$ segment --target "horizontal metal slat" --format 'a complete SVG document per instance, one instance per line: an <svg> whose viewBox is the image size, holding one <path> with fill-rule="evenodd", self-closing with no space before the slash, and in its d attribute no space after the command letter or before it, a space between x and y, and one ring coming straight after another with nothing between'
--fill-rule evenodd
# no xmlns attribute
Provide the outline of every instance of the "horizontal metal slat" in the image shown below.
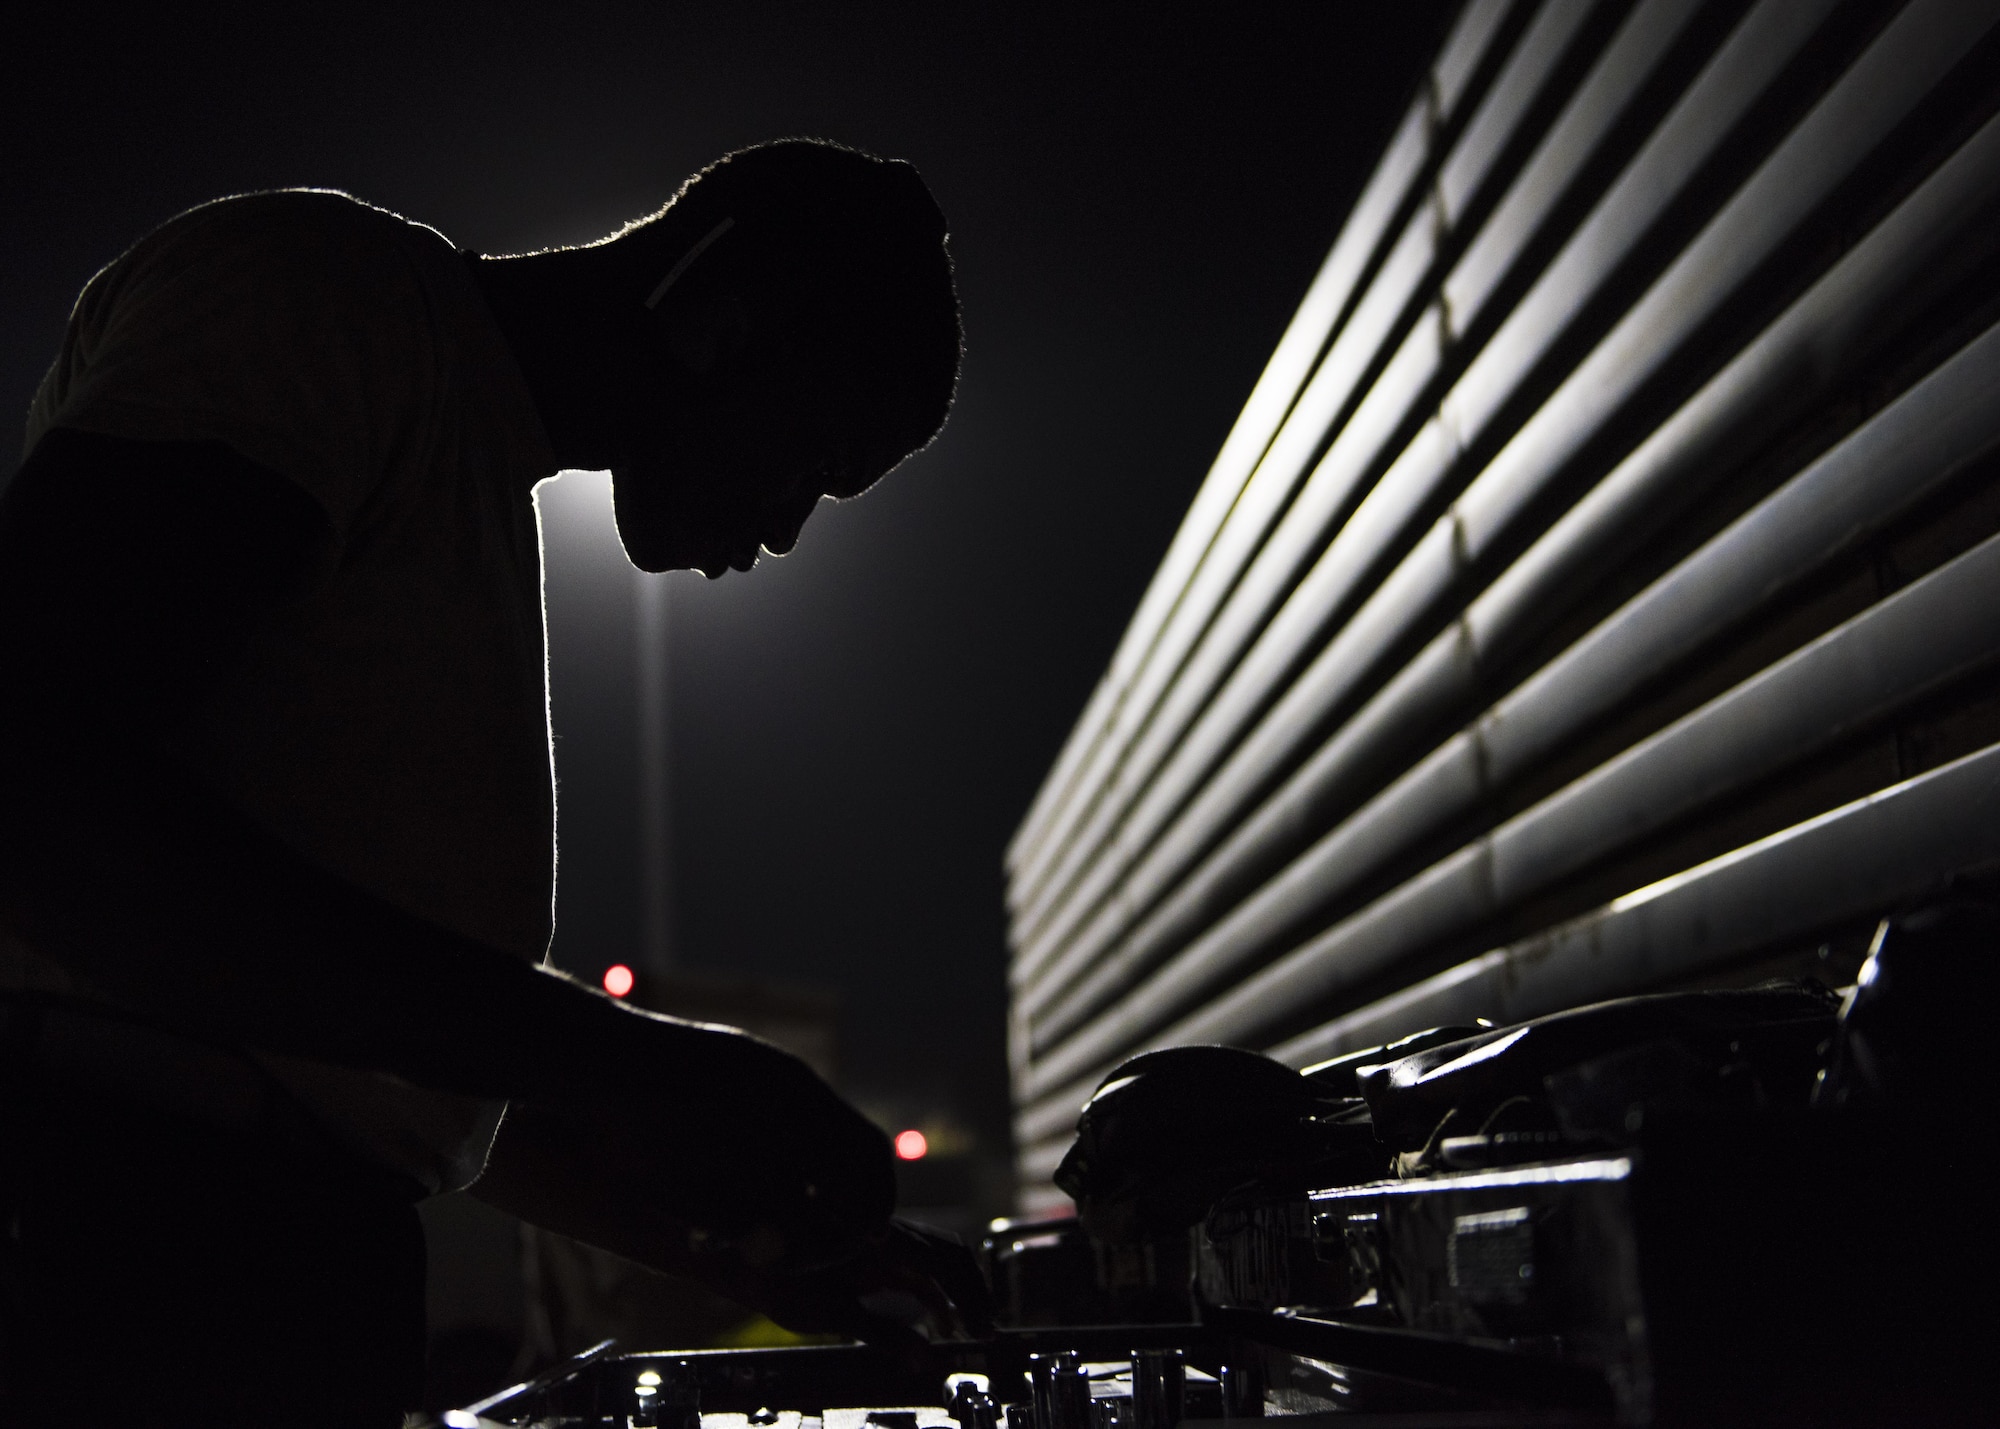
<svg viewBox="0 0 2000 1429"><path fill-rule="evenodd" d="M1218 679L1246 644L1251 647L1139 801L1120 835L1128 865L1189 798L1196 797L1181 827L1212 830L1236 815L1243 787L1230 775L1199 783L1355 589L1402 514L1419 506L1477 429L1434 421L1426 426L1352 515L1300 586L1292 587L1306 558L1358 479L1442 358L1435 329L1421 324L1337 437L1181 676L1197 690ZM1504 364L1518 382L1605 280L1761 91L1810 37L1831 1L1791 4L1768 1L1737 27L1462 378L1490 396L1494 379L1479 375ZM1054 997L1062 978L1024 991L1035 1009ZM1089 955L1064 959L1070 977ZM1257 629L1282 598L1284 605L1259 635Z"/></svg>
<svg viewBox="0 0 2000 1429"><path fill-rule="evenodd" d="M1829 452L1615 612L1462 733L1401 777L1188 947L1181 959L1129 994L1118 1027L1129 1038L1149 1008L1157 1021L1199 987L1225 978L1266 929L1290 926L1297 907L1321 899L1507 782L1622 698L1641 680L1926 495L1955 470L2000 439L2000 408L1987 395L2000 388L2000 331L1988 331ZM1701 420L1672 423L1708 440L1681 439L1678 460L1650 462L1656 480L1682 470L1727 436L1732 414L1759 403L1795 370L1785 352L1824 353L1811 326L1784 318L1683 410ZM1411 702L1437 703L1475 688L1463 641L1448 634L1410 667L1419 678L1385 690L1380 717L1348 728L1384 730L1409 717ZM1116 1054L1113 1037L1042 1059L1023 1088L1046 1090ZM1369 757L1342 733L1297 781L1306 789ZM1983 132L1990 147L1966 146L1959 175L1993 185L2000 170L2000 120ZM1860 304L1839 268L1792 311L1810 315L1820 292L1833 316L1850 320ZM1881 234L1936 240L1950 234L1919 196ZM1864 242L1845 261L1864 271L1885 257ZM1931 197L1961 192L1949 167L1935 176ZM1444 690L1422 691L1424 676ZM1278 797L1276 819L1288 813Z"/></svg>
<svg viewBox="0 0 2000 1429"><path fill-rule="evenodd" d="M1282 510L1321 440L1328 409L1344 399L1360 367L1369 361L1431 263L1439 237L1435 213L1429 204L1415 213L1357 309L1336 338L1262 460L1258 464L1144 663L1136 672L1090 771L1096 785L1092 809L1063 830L1064 846L1033 872L1033 884L1018 917L1018 935L1027 947L1039 946L1051 916L1073 886L1080 865L1097 849L1108 826L1124 814L1137 776L1130 748L1152 722L1162 694L1182 668L1182 661ZM1170 707L1160 717L1174 718Z"/></svg>
<svg viewBox="0 0 2000 1429"><path fill-rule="evenodd" d="M1129 958L1123 948L1076 995L1104 998L1163 942L1191 929L1213 908L1209 889L1229 882L1228 870L1262 861L1312 822L1323 820L1395 733L1470 695L1481 653L1514 640L1545 611L1581 559L1644 514L1657 491L1684 480L1697 465L1717 460L1736 427L1773 401L1817 391L1853 360L1854 330L1897 302L1901 277L1975 222L1994 192L1993 174L2000 168L2000 129L1989 128L1955 160L1662 427L1470 605L1462 620L1432 643L1197 869L1134 935ZM1493 782L1511 777L1525 762L1515 747L1530 733L1517 719L1494 725L1481 758ZM1950 415L1940 411L1936 432L1956 431ZM1574 729L1568 724L1535 747L1542 750ZM1385 597L1380 608L1394 611L1398 603Z"/></svg>
<svg viewBox="0 0 2000 1429"><path fill-rule="evenodd" d="M1479 720L1474 731L1491 780L1504 784L1575 738L1582 721L1612 707L1664 664L1679 658L1707 636L1757 609L1832 556L1869 536L2000 442L2000 406L1991 397L2000 387L2000 329L1989 329L1902 398L1519 686Z"/></svg>
<svg viewBox="0 0 2000 1429"><path fill-rule="evenodd" d="M2000 609L2000 537L1994 537L1579 779L1239 985L1165 1034L1169 1041L1253 1042L1286 1011L1321 1003L1425 943L1476 924L1591 861L1866 724L2000 653L1986 621L1966 613Z"/></svg>
<svg viewBox="0 0 2000 1429"><path fill-rule="evenodd" d="M1720 967L1750 952L1943 889L1953 876L2000 861L2000 746L1993 745L1613 900L1606 907L1462 964L1268 1049L1272 1056L1298 1068L1382 1044L1423 1028L1488 1019L1502 1025L1637 991ZM1021 1122L1023 1179L1045 1180L1065 1150L1082 1097L1075 1104Z"/></svg>
<svg viewBox="0 0 2000 1429"><path fill-rule="evenodd" d="M1445 278L1440 291L1452 327L1467 330L1480 319L1501 282L1518 261L1525 239L1537 231L1591 162L1702 7L1702 0L1639 0L1520 173Z"/></svg>
<svg viewBox="0 0 2000 1429"><path fill-rule="evenodd" d="M1096 856L1159 762L1161 731L1178 732L1193 714L1186 701L1203 697L1209 687L1198 677L1180 678L1184 659L1282 511L1316 452L1420 293L1467 202L1490 176L1491 165L1592 13L1592 4L1566 3L1543 8L1472 115L1458 145L1448 154L1425 202L1416 209L1325 355L1248 482L1130 688L1094 772L1104 786L1090 815L1068 833L1068 848L1035 874L1036 886L1018 911L1016 941L1035 949L1060 940L1079 914L1057 916L1064 906L1086 912L1104 875L1097 873L1072 895L1078 875ZM1432 341L1429 371L1438 357Z"/></svg>
<svg viewBox="0 0 2000 1429"><path fill-rule="evenodd" d="M1921 63L1957 55L1931 14L1906 14L1767 162L1479 476L1371 599L1261 719L1169 838L1205 847L1216 828L1239 812L1246 792L1265 788L1273 772L1294 757L1321 714L1343 699L1388 640L1417 622L1496 538L1505 517L1518 511L1709 314L1718 310L1729 291L1862 156L1857 145L1835 146L1852 108L1864 110L1878 139L1925 90L1937 71ZM1274 682L1305 644L1314 611L1332 605L1381 539L1357 514L1312 574L1308 575L1260 640L1275 652L1265 663ZM1398 464L1425 480L1440 473L1446 457L1444 432L1472 425L1446 418L1433 442L1415 441ZM1393 490L1399 473L1393 467L1376 492ZM1237 702L1248 710L1261 701L1254 689ZM1354 533L1344 565L1336 557L1350 530ZM1238 671L1241 677L1257 669L1255 651ZM1460 387L1443 404L1452 414ZM1224 709L1234 690L1217 698Z"/></svg>
<svg viewBox="0 0 2000 1429"><path fill-rule="evenodd" d="M1145 1045L1215 1042L1255 1045L1260 1030L1272 1024L1271 1009L1309 1006L1380 972L1410 951L1491 917L1572 870L1924 693L1965 670L2000 657L1980 612L2000 605L2000 536L1943 568L1445 859ZM1024 1140L1039 1141L1072 1117L1096 1079L1096 1072L1053 1092L1018 1119Z"/></svg>
<svg viewBox="0 0 2000 1429"><path fill-rule="evenodd" d="M1457 326L1477 323L1497 286L1604 141L1697 10L1700 0L1642 0L1619 28L1563 113L1556 119L1489 220L1481 228L1447 278L1445 306ZM1112 903L1100 907L1089 923L1039 979L1038 1006L1103 949L1108 929L1128 925L1137 917L1129 898L1114 890ZM1144 845L1129 831L1122 833L1074 897L1082 907L1096 903L1138 856ZM1184 725L1191 712L1175 703L1160 711L1160 729ZM1200 682L1192 677L1175 687L1175 701L1195 698ZM1141 747L1132 758L1133 768L1157 762L1158 751ZM1050 934L1046 945L1059 945L1068 928ZM1390 385L1410 386L1400 377L1391 375ZM1310 396L1301 400L1301 413L1313 406Z"/></svg>
<svg viewBox="0 0 2000 1429"><path fill-rule="evenodd" d="M1423 167L1438 115L1453 113L1507 13L1509 0L1471 0L1454 23L1424 89L1414 101L1361 194L1225 442L1114 653L1112 662L1007 849L1010 904L1024 900L1051 856L1052 827L1069 813L1071 797L1090 798L1096 789L1078 774L1097 754L1133 674L1141 667L1240 494L1324 349L1389 224Z"/></svg>
<svg viewBox="0 0 2000 1429"><path fill-rule="evenodd" d="M1526 587L1511 570L1498 580L1508 619L1497 621L1482 596L1465 626L1482 650L1523 622L1522 589L1546 593L1558 586L1579 552L1643 513L1647 494L1684 475L1694 461L1713 458L1722 418L1740 419L1789 389L1793 394L1822 385L1839 370L1857 331L1896 298L1907 275L1967 224L1992 188L1994 131L1990 125L1845 258L1608 478L1603 487L1584 501L1516 566L1539 574ZM1182 820L1205 816L1214 823L1185 832L1177 825L1134 876L1135 902L1185 875L1190 848L1205 847L1233 809L1231 790L1262 785L1255 760L1275 765L1370 657L1417 618L1456 575L1466 537L1448 515L1296 682ZM1373 739L1350 740L1343 729L1277 797L1272 815L1254 814L1209 861L1267 855L1272 834L1297 831L1299 802L1326 803L1325 785L1351 769ZM1038 1035L1044 1047L1114 992L1180 928L1205 884L1199 870L1172 903L1078 988L1074 1001ZM1750 237L1775 242L1770 190L1759 186L1764 175L1794 172L1783 147L1704 233L1701 243L1715 249L1735 245L1737 230L1725 220L1732 209L1756 210ZM1413 667L1389 687L1405 702L1441 677L1456 687L1470 678L1465 653L1449 645L1463 633L1450 632ZM1676 326L1642 306L1628 325L1672 332ZM1809 119L1787 142L1810 145L1819 132ZM1702 312L1684 297L1678 309L1681 331ZM1373 737L1386 726L1363 711L1359 734ZM1691 268L1709 261L1699 245L1681 261ZM1756 255L1747 238L1734 254L1738 262ZM1909 51L1890 47L1887 59L1904 66ZM1834 94L1821 106L1840 117ZM1849 77L1871 78L1859 64ZM1474 500L1485 473L1466 494Z"/></svg>
<svg viewBox="0 0 2000 1429"><path fill-rule="evenodd" d="M1297 1067L1383 1043L1420 1028L1486 1017L1504 1024L1631 992L1723 965L1747 953L1941 889L1952 876L2000 860L2000 745L1949 763L1615 900L1600 910L1463 964L1272 1048L1271 1054Z"/></svg>
<svg viewBox="0 0 2000 1429"><path fill-rule="evenodd" d="M1283 420L1321 354L1384 227L1423 162L1428 132L1428 96L1421 96L1411 106L1239 414L1131 620L1100 685L1106 702L1116 698L1143 660ZM1041 838L1079 763L1089 756L1085 734L1105 719L1102 708L1088 708L1006 851L1008 868L1019 869L1030 846Z"/></svg>
<svg viewBox="0 0 2000 1429"><path fill-rule="evenodd" d="M1481 62L1489 53L1513 7L1509 0L1471 0L1455 21L1431 71L1432 101L1439 115L1454 113L1463 99Z"/></svg>
<svg viewBox="0 0 2000 1429"><path fill-rule="evenodd" d="M1329 453L1265 554L1264 569L1246 577L1233 626L1219 620L1217 629L1246 639L1278 602L1283 602L1163 773L1148 803L1178 806L1186 786L1212 765L1354 591L1405 514L1420 507L1464 446L1477 439L1500 404L1557 339L1758 94L1809 37L1830 3L1767 3L1743 22L1443 400L1453 418L1428 425L1405 449L1301 580L1301 564L1337 508L1318 500L1312 482L1339 469L1340 443Z"/></svg>
<svg viewBox="0 0 2000 1429"><path fill-rule="evenodd" d="M1988 0L1912 0L1825 96L1580 365L1575 375L1534 414L1454 507L1468 550L1482 551L1541 488L1547 471L1576 445L1576 433L1602 420L1611 399L1657 369L1673 342L1693 328L1686 315L1708 311L1717 292L1728 292L1743 281L1947 74L2000 17L2000 5Z"/></svg>
<svg viewBox="0 0 2000 1429"><path fill-rule="evenodd" d="M1530 109L1542 96L1553 70L1569 55L1571 47L1602 5L1624 3L1628 0L1573 0L1569 3L1544 4L1533 19L1472 120L1441 164L1433 188L1442 226L1456 227L1497 170L1503 150L1515 139Z"/></svg>

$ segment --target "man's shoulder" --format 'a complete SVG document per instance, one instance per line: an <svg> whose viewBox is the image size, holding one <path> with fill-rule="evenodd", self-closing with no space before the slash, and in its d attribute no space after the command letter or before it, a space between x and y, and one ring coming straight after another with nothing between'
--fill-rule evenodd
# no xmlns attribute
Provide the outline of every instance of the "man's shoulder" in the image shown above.
<svg viewBox="0 0 2000 1429"><path fill-rule="evenodd" d="M454 249L436 232L336 191L286 190L233 196L192 208L161 225L96 276L78 300L59 355L35 400L26 435L29 449L51 425L145 440L218 440L303 487L340 521L351 515L380 482L389 450L422 449L421 429L434 416L456 329L450 321L472 280Z"/></svg>
<svg viewBox="0 0 2000 1429"><path fill-rule="evenodd" d="M341 190L318 188L291 188L245 192L214 199L187 209L162 225L162 232L181 228L217 230L243 228L262 232L317 231L407 239L413 231L436 243L449 245L435 230Z"/></svg>
<svg viewBox="0 0 2000 1429"><path fill-rule="evenodd" d="M211 259L282 266L291 261L313 266L327 279L384 264L430 263L454 257L454 247L436 230L334 189L284 189L232 195L201 204L168 220L134 248L130 258Z"/></svg>
<svg viewBox="0 0 2000 1429"><path fill-rule="evenodd" d="M367 338L419 341L435 326L442 293L469 282L456 250L438 231L335 190L287 189L233 195L190 208L157 227L93 278L79 298L72 321L86 348L118 347L123 337L144 345L165 342L192 357L219 344L224 354L255 352L261 342L297 362L307 348Z"/></svg>

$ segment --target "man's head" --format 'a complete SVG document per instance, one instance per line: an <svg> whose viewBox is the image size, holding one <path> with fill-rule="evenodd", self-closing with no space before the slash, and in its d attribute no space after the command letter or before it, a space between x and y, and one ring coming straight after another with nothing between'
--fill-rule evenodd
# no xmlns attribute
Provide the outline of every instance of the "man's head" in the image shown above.
<svg viewBox="0 0 2000 1429"><path fill-rule="evenodd" d="M534 257L574 309L583 310L590 348L551 373L548 363L527 365L564 461L610 467L619 532L630 558L643 569L748 570L760 550L788 551L818 498L856 495L937 434L953 398L961 338L943 217L913 167L815 141L786 141L733 153L692 178L665 208L593 246ZM577 433L564 452L558 424Z"/></svg>

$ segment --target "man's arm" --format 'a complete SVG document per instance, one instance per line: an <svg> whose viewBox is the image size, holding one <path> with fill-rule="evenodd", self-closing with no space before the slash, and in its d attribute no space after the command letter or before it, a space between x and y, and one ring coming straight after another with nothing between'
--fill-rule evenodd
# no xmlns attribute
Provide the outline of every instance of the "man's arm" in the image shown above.
<svg viewBox="0 0 2000 1429"><path fill-rule="evenodd" d="M216 443L136 443L57 429L44 437L0 502L0 664L9 685L0 715L0 920L114 1001L202 1036L397 1074L437 1089L506 1096L578 1147L613 1145L628 1184L559 1193L575 1230L594 1199L627 1197L751 1251L777 1234L788 1262L829 1250L886 1221L894 1186L885 1138L794 1057L740 1034L651 1016L408 914L308 863L206 791L164 755L159 733L248 651L259 629L305 591L333 550L329 523L302 492Z"/></svg>
<svg viewBox="0 0 2000 1429"><path fill-rule="evenodd" d="M384 1068L443 1089L508 1096L553 1093L601 1072L577 1061L584 1031L618 1042L617 1007L519 960L407 914L306 862L205 789L163 752L169 731L333 555L328 522L304 493L217 443L139 443L56 429L41 442L0 501L0 665L9 675L0 728L7 797L0 809L0 907L21 933L112 998L200 1033L350 1065Z"/></svg>

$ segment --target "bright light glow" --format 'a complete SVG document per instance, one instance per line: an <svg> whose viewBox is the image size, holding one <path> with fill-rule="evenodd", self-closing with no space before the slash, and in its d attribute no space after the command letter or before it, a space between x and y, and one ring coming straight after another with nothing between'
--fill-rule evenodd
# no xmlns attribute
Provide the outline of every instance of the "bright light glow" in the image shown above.
<svg viewBox="0 0 2000 1429"><path fill-rule="evenodd" d="M648 1387L658 1387L662 1382L662 1377L657 1371L649 1369L641 1372L637 1379L638 1385Z"/></svg>
<svg viewBox="0 0 2000 1429"><path fill-rule="evenodd" d="M929 1148L927 1139L921 1131L910 1129L898 1133L894 1140L895 1153L899 1159L910 1161L921 1159L927 1154Z"/></svg>
<svg viewBox="0 0 2000 1429"><path fill-rule="evenodd" d="M635 975L628 966L621 964L614 964L606 970L603 976L603 985L606 991L615 997L623 998L631 992L635 984Z"/></svg>

